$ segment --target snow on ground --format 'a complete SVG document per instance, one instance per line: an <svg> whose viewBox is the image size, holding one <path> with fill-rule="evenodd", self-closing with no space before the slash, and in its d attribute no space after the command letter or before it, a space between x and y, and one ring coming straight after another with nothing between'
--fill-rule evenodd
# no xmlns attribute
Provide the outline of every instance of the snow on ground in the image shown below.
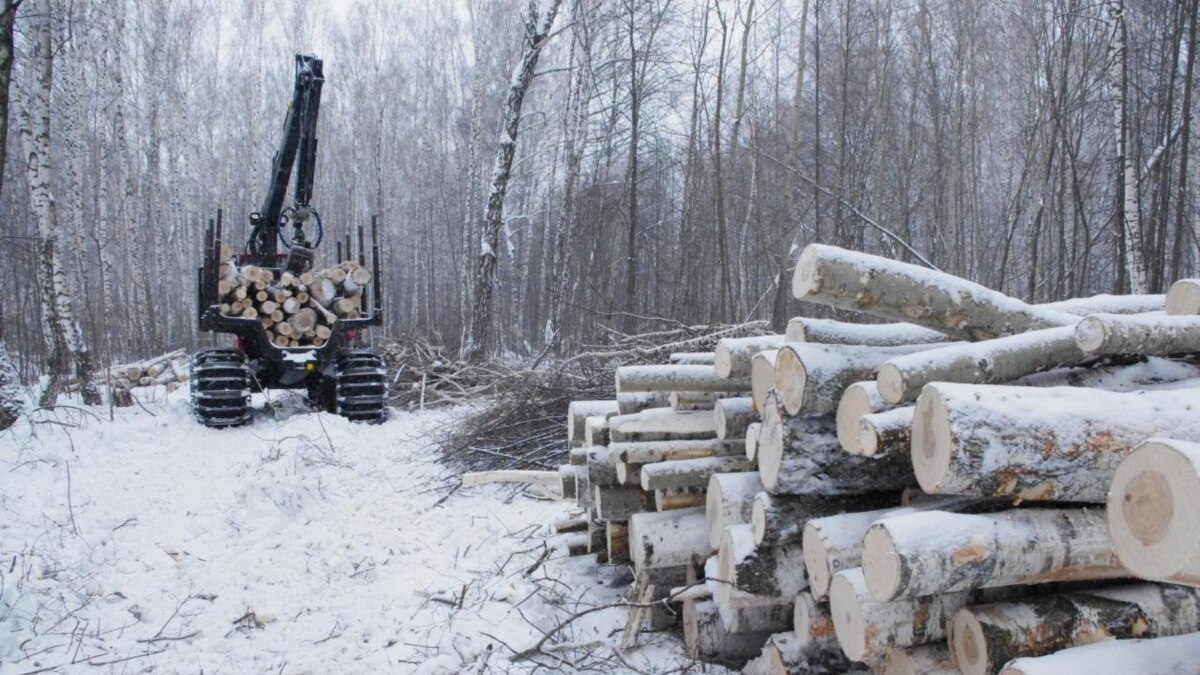
<svg viewBox="0 0 1200 675"><path fill-rule="evenodd" d="M297 395L275 395L275 413L261 413L249 427L224 430L205 429L191 419L184 390L118 411L64 407L37 413L0 435L0 675L40 672L135 673L422 673L531 671L679 672L695 668L670 634L645 635L633 650L616 650L626 610L615 608L590 613L554 634L546 646L561 642L576 646L514 661L510 656L535 644L547 630L578 611L618 601L623 584L615 567L597 567L590 557L566 558L561 537L550 536L548 524L569 514L566 505L496 486L451 491L457 480L438 459L430 437L453 421L454 412L395 413L384 426L354 425L334 415L307 413Z"/></svg>

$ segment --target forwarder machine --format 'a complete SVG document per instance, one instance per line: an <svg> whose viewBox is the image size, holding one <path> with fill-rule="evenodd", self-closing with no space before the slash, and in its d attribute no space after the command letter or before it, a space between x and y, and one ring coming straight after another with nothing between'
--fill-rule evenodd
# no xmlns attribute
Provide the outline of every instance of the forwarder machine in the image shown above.
<svg viewBox="0 0 1200 675"><path fill-rule="evenodd" d="M358 318L340 318L332 324L330 337L320 346L280 347L270 340L260 319L222 314L217 284L222 261L222 215L218 210L215 226L211 220L205 234L205 261L198 271L198 316L200 330L236 335L235 348L204 349L191 357L191 407L200 423L214 428L245 424L251 420L251 393L274 389L306 389L312 406L358 421L381 423L387 416L384 362L378 353L363 347L363 328L382 324L378 223L372 218L372 281L364 291ZM273 161L268 192L259 211L250 214L250 236L243 252L234 258L238 267L255 266L270 271L276 281L286 272L296 277L310 270L324 234L319 213L311 204L317 144L316 131L323 77L321 60L313 55L296 54L294 94L285 119L282 144ZM358 264L366 265L363 227L358 227ZM295 186L292 205L284 209L285 196L295 164ZM346 236L346 258L353 259L350 237ZM310 241L305 229L312 222L316 237ZM338 263L342 262L342 241L337 241Z"/></svg>

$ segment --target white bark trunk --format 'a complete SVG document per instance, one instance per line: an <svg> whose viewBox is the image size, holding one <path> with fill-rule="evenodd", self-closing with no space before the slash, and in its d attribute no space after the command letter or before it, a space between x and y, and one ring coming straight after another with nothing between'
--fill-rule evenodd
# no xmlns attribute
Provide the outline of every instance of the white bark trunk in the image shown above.
<svg viewBox="0 0 1200 675"><path fill-rule="evenodd" d="M630 557L636 570L677 567L696 564L708 556L710 552L705 525L704 508L697 507L659 512L635 513L629 519L629 545Z"/></svg>
<svg viewBox="0 0 1200 675"><path fill-rule="evenodd" d="M1200 279L1182 279L1172 284L1166 296L1165 308L1167 315L1180 315L1191 316L1200 315ZM1102 310L1108 313L1117 313L1110 310Z"/></svg>
<svg viewBox="0 0 1200 675"><path fill-rule="evenodd" d="M855 494L832 497L817 495L773 495L763 492L755 495L750 521L755 545L770 546L801 542L804 529L809 520L861 509L885 506L894 507L899 501L899 494L892 492Z"/></svg>
<svg viewBox="0 0 1200 675"><path fill-rule="evenodd" d="M1007 665L1000 675L1094 675L1098 673L1120 673L1124 675L1179 675L1196 673L1196 665L1200 660L1200 632L1191 634L1146 640L1111 640L1089 645L1067 649L1047 656L1019 658Z"/></svg>
<svg viewBox="0 0 1200 675"><path fill-rule="evenodd" d="M744 439L748 426L758 418L753 405L753 400L748 397L739 397L737 398L726 398L717 400L713 409L715 432L718 439L729 440Z"/></svg>
<svg viewBox="0 0 1200 675"><path fill-rule="evenodd" d="M661 462L644 465L640 472L640 483L643 490L652 490L691 487L705 487L712 475L719 473L727 473L751 471L754 467L753 463L740 456L720 456L704 458Z"/></svg>
<svg viewBox="0 0 1200 675"><path fill-rule="evenodd" d="M721 580L731 583L736 590L751 595L773 598L792 598L807 587L802 550L798 544L785 544L777 546L754 546L752 530L744 525L728 527L723 534L718 551L718 573Z"/></svg>
<svg viewBox="0 0 1200 675"><path fill-rule="evenodd" d="M751 393L756 409L761 413L765 406L769 395L775 388L775 366L779 349L761 351L753 357L751 368Z"/></svg>
<svg viewBox="0 0 1200 675"><path fill-rule="evenodd" d="M1040 388L936 383L928 385L917 402L912 433L912 464L922 488L929 493L967 494L1099 503L1107 498L1109 484L1120 462L1144 439L1166 433L1185 440L1200 440L1200 419L1193 411L1200 406L1200 389L1181 389L1173 391L1118 393L1062 387Z"/></svg>
<svg viewBox="0 0 1200 675"><path fill-rule="evenodd" d="M599 416L608 416L617 412L618 408L618 402L610 400L600 401L574 401L569 403L567 413L567 430L568 442L581 442L585 441L584 430L584 425L588 417Z"/></svg>
<svg viewBox="0 0 1200 675"><path fill-rule="evenodd" d="M1074 324L1077 318L1069 314L1032 306L993 290L948 274L897 261L829 246L813 244L806 247L798 262L793 280L793 294L798 298L843 308L868 312L889 319L910 322L967 340L982 340L1044 328Z"/></svg>
<svg viewBox="0 0 1200 675"><path fill-rule="evenodd" d="M750 523L755 495L764 489L757 471L713 474L710 478L707 486L705 505L706 528L710 545L714 550L718 548L725 529L728 525Z"/></svg>
<svg viewBox="0 0 1200 675"><path fill-rule="evenodd" d="M624 366L616 369L616 389L618 394L623 393L645 391L749 391L749 378L719 378L711 365L648 365L646 366Z"/></svg>
<svg viewBox="0 0 1200 675"><path fill-rule="evenodd" d="M1080 321L1075 330L1075 337L1079 348L1089 354L1147 355L1154 354L1188 354L1200 351L1200 316L1135 315L1131 316L1097 314L1086 317Z"/></svg>
<svg viewBox="0 0 1200 675"><path fill-rule="evenodd" d="M965 514L931 511L884 519L873 524L863 539L863 573L873 596L880 601L985 588L1053 582L1119 578L1129 575L1114 554L1103 513L1093 509L1021 509L993 514Z"/></svg>
<svg viewBox="0 0 1200 675"><path fill-rule="evenodd" d="M717 376L723 378L745 378L750 376L752 359L758 352L780 348L783 343L783 335L768 335L738 338L728 338L718 341L714 354L714 365Z"/></svg>
<svg viewBox="0 0 1200 675"><path fill-rule="evenodd" d="M609 444L609 461L614 464L621 462L629 464L641 464L721 456L740 456L743 452L742 443L735 441L707 440L668 440L666 441L631 442L617 442Z"/></svg>
<svg viewBox="0 0 1200 675"><path fill-rule="evenodd" d="M608 419L608 427L610 442L633 442L679 440L702 440L715 438L715 423L712 413L707 411L696 411L678 412L667 409L654 408L632 415L618 415Z"/></svg>
<svg viewBox="0 0 1200 675"><path fill-rule="evenodd" d="M1082 316L1097 313L1126 314L1138 314L1154 312L1160 312L1169 306L1169 296L1154 294L1117 295L1102 294L1093 296L1070 299L1037 305L1042 308Z"/></svg>
<svg viewBox="0 0 1200 675"><path fill-rule="evenodd" d="M860 454L867 457L880 458L894 453L909 456L911 449L911 436L915 406L906 406L883 412L865 415L859 419L858 433L856 447Z"/></svg>
<svg viewBox="0 0 1200 675"><path fill-rule="evenodd" d="M716 603L710 599L705 601L684 601L683 613L684 642L689 654L696 658L708 661L735 663L743 661L758 654L769 637L767 632L736 634L727 631L722 623Z"/></svg>
<svg viewBox="0 0 1200 675"><path fill-rule="evenodd" d="M1107 503L1107 522L1118 557L1136 576L1200 587L1200 444L1162 438L1155 438L1142 443L1118 468L1112 481Z"/></svg>
<svg viewBox="0 0 1200 675"><path fill-rule="evenodd" d="M859 424L863 416L890 410L893 406L885 401L879 393L876 383L872 381L855 382L845 389L839 401L835 417L837 438L843 450L851 454L860 455L864 454L859 446Z"/></svg>
<svg viewBox="0 0 1200 675"><path fill-rule="evenodd" d="M822 345L807 343L786 343L780 350L775 361L775 386L785 410L792 415L819 415L835 412L845 389L856 382L875 379L880 366L890 359L928 349L931 345L920 345L893 347L878 347L847 345Z"/></svg>
<svg viewBox="0 0 1200 675"><path fill-rule="evenodd" d="M668 395L664 392L635 392L633 393L617 394L616 398L619 414L624 415L635 414L644 410L654 408L670 407Z"/></svg>
<svg viewBox="0 0 1200 675"><path fill-rule="evenodd" d="M903 346L920 343L948 342L954 339L943 333L909 323L873 324L860 324L824 319L797 317L789 321L785 335L785 342L803 342L827 344L861 345L872 346Z"/></svg>

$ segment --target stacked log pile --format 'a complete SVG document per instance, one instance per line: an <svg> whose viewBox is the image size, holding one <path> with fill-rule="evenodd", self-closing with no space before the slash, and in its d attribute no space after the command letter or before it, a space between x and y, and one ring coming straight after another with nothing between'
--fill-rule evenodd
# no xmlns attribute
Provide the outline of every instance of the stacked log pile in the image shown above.
<svg viewBox="0 0 1200 675"><path fill-rule="evenodd" d="M372 279L372 272L357 261L348 260L328 268L295 275L287 271L279 272L251 265L239 266L231 248L223 246L217 281L219 310L223 316L256 319L261 322L270 341L277 347L321 347L332 335L332 327L339 319L358 319L363 308L363 293Z"/></svg>
<svg viewBox="0 0 1200 675"><path fill-rule="evenodd" d="M744 666L747 673L1006 673L1082 671L1100 653L1129 661L1129 673L1166 672L1141 655L1159 640L1168 654L1195 649L1200 629L1200 544L1200 367L1190 359L1200 348L1200 282L1184 281L1164 296L1101 296L1035 306L939 271L816 244L803 251L792 283L795 297L889 320L868 325L797 317L784 334L723 340L711 355L680 355L665 365L618 368L616 400L572 402L567 418L572 462L559 470L564 494L583 506L590 552L603 562L633 567L631 631L679 622L691 654L704 660Z"/></svg>
<svg viewBox="0 0 1200 675"><path fill-rule="evenodd" d="M182 348L145 360L112 366L96 374L94 380L102 387L106 384L114 390L114 400L123 400L124 393L136 388L163 385L169 392L188 382L189 372L187 361L188 356ZM78 391L78 383L73 380L67 384L67 391Z"/></svg>

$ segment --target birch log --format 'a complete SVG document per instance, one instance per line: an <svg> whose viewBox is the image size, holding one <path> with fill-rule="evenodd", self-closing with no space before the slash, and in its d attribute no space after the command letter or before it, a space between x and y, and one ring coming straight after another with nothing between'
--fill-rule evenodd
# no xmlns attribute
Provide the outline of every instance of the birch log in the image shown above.
<svg viewBox="0 0 1200 675"><path fill-rule="evenodd" d="M1149 392L1117 393L1061 387L1039 388L934 383L927 386L917 402L912 433L912 465L922 488L929 493L972 494L982 496L1012 496L1030 499L1104 503L1116 467L1143 439L1167 433L1186 440L1200 440L1200 388Z"/></svg>
<svg viewBox="0 0 1200 675"><path fill-rule="evenodd" d="M752 359L758 353L765 350L778 349L783 343L783 335L765 335L739 338L726 338L718 341L714 353L714 365L716 375L721 378L745 378L750 376Z"/></svg>
<svg viewBox="0 0 1200 675"><path fill-rule="evenodd" d="M697 507L659 512L636 513L629 518L628 535L630 556L636 570L676 567L695 564L710 553L705 524L704 508Z"/></svg>
<svg viewBox="0 0 1200 675"><path fill-rule="evenodd" d="M609 451L607 446L592 446L587 449L587 462L586 466L589 484L594 487L603 486L614 486L619 484L615 466L609 459Z"/></svg>
<svg viewBox="0 0 1200 675"><path fill-rule="evenodd" d="M855 447L862 456L878 458L892 454L900 454L910 457L913 419L916 406L904 406L883 412L863 415L859 420Z"/></svg>
<svg viewBox="0 0 1200 675"><path fill-rule="evenodd" d="M713 367L704 365L646 365L644 366L624 366L616 369L616 389L618 393L645 391L747 391L749 387L749 378L722 378L717 376Z"/></svg>
<svg viewBox="0 0 1200 675"><path fill-rule="evenodd" d="M767 404L768 395L775 389L775 366L779 349L761 351L753 357L751 368L751 394L756 410L761 412Z"/></svg>
<svg viewBox="0 0 1200 675"><path fill-rule="evenodd" d="M932 382L951 382L980 384L1010 381L1029 374L1058 367L1076 365L1090 358L1076 344L1074 327L1064 326L973 343L959 344L893 358L879 367L877 381L879 395L887 402L896 405L916 400L925 384Z"/></svg>
<svg viewBox="0 0 1200 675"><path fill-rule="evenodd" d="M1123 564L1139 577L1200 586L1200 444L1155 437L1143 443L1118 468L1112 482L1107 504L1107 521L1117 555Z"/></svg>
<svg viewBox="0 0 1200 675"><path fill-rule="evenodd" d="M812 519L885 505L894 506L899 502L898 492L869 493L837 496L809 495L773 495L763 492L755 495L750 519L755 545L770 546L801 542L806 523Z"/></svg>
<svg viewBox="0 0 1200 675"><path fill-rule="evenodd" d="M851 454L860 455L864 454L858 446L859 422L863 416L886 411L893 407L880 396L875 382L871 381L855 382L845 389L839 401L835 417L837 438L843 450Z"/></svg>
<svg viewBox="0 0 1200 675"><path fill-rule="evenodd" d="M1019 658L1011 662L1001 671L1001 675L1095 675L1099 673L1119 673L1123 675L1195 675L1200 658L1200 632L1183 635L1145 640L1109 640L1095 644L1067 649L1047 656Z"/></svg>
<svg viewBox="0 0 1200 675"><path fill-rule="evenodd" d="M806 343L787 343L780 348L775 364L775 386L784 409L791 415L821 415L835 412L846 388L859 381L875 379L879 367L891 358L928 348L928 344L893 347L868 347L852 345L825 345Z"/></svg>
<svg viewBox="0 0 1200 675"><path fill-rule="evenodd" d="M568 442L583 442L585 438L585 425L587 418L595 416L603 417L618 411L618 402L610 400L601 401L574 401L568 404L567 419Z"/></svg>
<svg viewBox="0 0 1200 675"><path fill-rule="evenodd" d="M833 620L828 603L819 602L807 591L801 591L795 598L793 613L793 630L801 647L809 651L832 651L841 656L841 650L838 644Z"/></svg>
<svg viewBox="0 0 1200 675"><path fill-rule="evenodd" d="M728 525L748 523L751 519L755 495L763 489L758 472L754 471L715 474L710 477L707 487L705 499L705 510L706 528L712 550L719 548L723 532Z"/></svg>
<svg viewBox="0 0 1200 675"><path fill-rule="evenodd" d="M649 491L663 489L706 486L712 475L719 473L744 472L754 469L753 463L740 456L724 456L662 462L644 465L640 472L640 482L642 489Z"/></svg>
<svg viewBox="0 0 1200 675"><path fill-rule="evenodd" d="M1200 353L1200 316L1120 315L1096 314L1083 318L1076 327L1075 336L1079 348L1090 354L1155 355Z"/></svg>
<svg viewBox="0 0 1200 675"><path fill-rule="evenodd" d="M636 487L615 487L593 486L593 495L597 517L603 520L615 520L622 521L627 520L634 514L650 510L654 507L653 496Z"/></svg>
<svg viewBox="0 0 1200 675"><path fill-rule="evenodd" d="M794 297L847 309L863 311L889 319L910 322L967 340L982 340L1044 328L1075 324L1077 316L1037 307L952 275L897 261L829 246L814 244L806 247L798 260L792 286Z"/></svg>
<svg viewBox="0 0 1200 675"><path fill-rule="evenodd" d="M632 415L618 415L608 419L609 438L613 442L633 442L675 440L693 440L712 439L715 434L715 423L711 412L703 411L677 412L673 410L654 408Z"/></svg>
<svg viewBox="0 0 1200 675"><path fill-rule="evenodd" d="M605 535L605 549L608 564L620 564L630 562L629 529L628 523L620 522L613 519L606 522Z"/></svg>
<svg viewBox="0 0 1200 675"><path fill-rule="evenodd" d="M1102 511L1085 509L1022 509L992 514L966 514L930 511L883 519L872 525L863 539L863 573L873 596L881 601L982 588L1064 581L1075 581L1120 578L1129 575L1115 556Z"/></svg>
<svg viewBox="0 0 1200 675"><path fill-rule="evenodd" d="M806 647L793 631L773 634L763 647L761 655L749 663L743 671L743 675L829 675L846 673L849 665L834 641L831 649Z"/></svg>
<svg viewBox="0 0 1200 675"><path fill-rule="evenodd" d="M967 591L910 598L889 602L879 602L867 590L862 570L857 568L840 572L834 577L830 591L830 605L837 637L845 655L852 661L880 661L890 647L911 647L945 639L947 625L955 613L968 603L970 595Z"/></svg>
<svg viewBox="0 0 1200 675"><path fill-rule="evenodd" d="M731 663L738 663L754 656L760 652L770 634L766 631L750 634L733 634L727 631L722 624L716 603L710 600L696 601L687 600L683 606L683 622L685 646L691 656L708 661Z"/></svg>
<svg viewBox="0 0 1200 675"><path fill-rule="evenodd" d="M807 587L804 571L803 555L798 544L787 544L776 546L754 546L751 529L743 525L725 528L718 551L718 566L719 578L732 583L736 590L753 595L780 598L791 598Z"/></svg>
<svg viewBox="0 0 1200 675"><path fill-rule="evenodd" d="M712 411L719 399L734 398L744 395L738 392L706 392L676 391L668 394L669 407L673 410L682 412L691 411Z"/></svg>
<svg viewBox="0 0 1200 675"><path fill-rule="evenodd" d="M617 394L616 398L618 414L625 415L634 414L652 408L670 407L668 394L664 392L633 392Z"/></svg>
<svg viewBox="0 0 1200 675"><path fill-rule="evenodd" d="M1076 298L1037 305L1042 308L1082 316L1098 313L1125 314L1137 314L1163 311L1169 300L1169 295L1155 294L1141 294L1121 295L1100 294L1092 296Z"/></svg>
<svg viewBox="0 0 1200 675"><path fill-rule="evenodd" d="M594 416L585 418L584 429L584 441L587 446L600 446L607 445L610 439L608 418L604 416Z"/></svg>
<svg viewBox="0 0 1200 675"><path fill-rule="evenodd" d="M826 344L862 345L883 347L892 346L902 346L923 343L947 342L954 339L943 333L909 323L871 324L848 323L834 320L803 317L789 319L784 337L786 342L805 342Z"/></svg>
<svg viewBox="0 0 1200 675"><path fill-rule="evenodd" d="M715 354L711 352L677 352L669 355L669 363L676 365L714 365Z"/></svg>
<svg viewBox="0 0 1200 675"><path fill-rule="evenodd" d="M1008 662L1019 657L1049 654L1063 649L1108 639L1160 637L1200 631L1200 597L1195 589L1152 584L1136 585L1050 595L1015 601L965 607L957 612L951 624L950 641L955 659L963 675L995 675Z"/></svg>
<svg viewBox="0 0 1200 675"><path fill-rule="evenodd" d="M882 461L846 454L837 441L835 421L832 417L782 417L778 407L770 406L764 411L757 452L758 467L765 487L772 494L853 494L893 490L898 491L915 483L907 460L904 456L889 457Z"/></svg>
<svg viewBox="0 0 1200 675"><path fill-rule="evenodd" d="M1191 316L1200 315L1200 279L1185 279L1174 282L1166 295L1165 307L1167 315L1176 315ZM1101 310L1106 312L1115 313L1108 310Z"/></svg>
<svg viewBox="0 0 1200 675"><path fill-rule="evenodd" d="M741 456L745 452L741 441L705 440L676 440L609 443L608 459L611 463L644 464L677 460L692 459L720 456Z"/></svg>
<svg viewBox="0 0 1200 675"><path fill-rule="evenodd" d="M810 591L817 600L826 598L834 575L841 571L862 566L863 552L863 538L874 523L886 518L895 517L932 510L953 511L968 509L980 504L981 500L963 497L948 498L927 500L914 505L900 508L895 507L830 515L808 519L802 526L801 540L805 558Z"/></svg>
<svg viewBox="0 0 1200 675"><path fill-rule="evenodd" d="M747 459L752 461L756 460L757 454L757 448L761 430L761 422L753 422L747 426L744 444L744 449Z"/></svg>
<svg viewBox="0 0 1200 675"><path fill-rule="evenodd" d="M738 397L736 398L724 398L716 401L713 410L714 425L717 438L723 440L744 439L747 427L758 418L754 409L753 400L749 397Z"/></svg>

